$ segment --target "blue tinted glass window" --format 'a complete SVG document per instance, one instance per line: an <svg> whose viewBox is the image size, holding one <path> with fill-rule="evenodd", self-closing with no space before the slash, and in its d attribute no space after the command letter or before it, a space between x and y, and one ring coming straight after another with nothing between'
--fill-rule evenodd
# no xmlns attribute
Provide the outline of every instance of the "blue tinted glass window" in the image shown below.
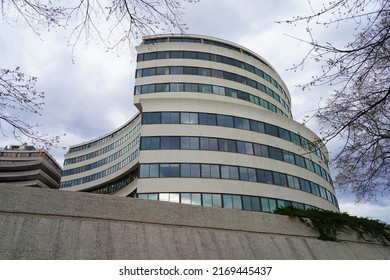
<svg viewBox="0 0 390 280"><path fill-rule="evenodd" d="M242 196L243 210L252 211L252 201L250 196Z"/></svg>
<svg viewBox="0 0 390 280"><path fill-rule="evenodd" d="M237 195L233 195L232 197L233 203L233 208L236 209L242 209L242 207L241 196Z"/></svg>
<svg viewBox="0 0 390 280"><path fill-rule="evenodd" d="M233 203L232 196L230 195L224 194L223 197L223 207L226 208L233 209Z"/></svg>
<svg viewBox="0 0 390 280"><path fill-rule="evenodd" d="M239 180L239 172L238 167L234 166L230 166L230 178L233 180Z"/></svg>
<svg viewBox="0 0 390 280"><path fill-rule="evenodd" d="M194 178L199 178L200 176L200 164L191 164L191 177Z"/></svg>
<svg viewBox="0 0 390 280"><path fill-rule="evenodd" d="M202 194L202 203L203 201L202 205L205 206L209 206L209 207L213 206L212 203L212 195L210 194Z"/></svg>
<svg viewBox="0 0 390 280"><path fill-rule="evenodd" d="M211 172L210 165L208 164L201 164L201 174L202 178L210 178L211 176Z"/></svg>
<svg viewBox="0 0 390 280"><path fill-rule="evenodd" d="M184 163L182 164L181 165L181 173L180 177L190 177L191 171L191 169L190 164Z"/></svg>
<svg viewBox="0 0 390 280"><path fill-rule="evenodd" d="M150 178L158 178L159 176L159 164L150 164Z"/></svg>
<svg viewBox="0 0 390 280"><path fill-rule="evenodd" d="M255 211L259 211L257 212L261 211L259 198L257 197L251 197L252 206L252 210Z"/></svg>
<svg viewBox="0 0 390 280"><path fill-rule="evenodd" d="M269 154L270 158L277 160L281 160L282 161L283 159L282 150L278 148L270 147L269 148Z"/></svg>
<svg viewBox="0 0 390 280"><path fill-rule="evenodd" d="M140 178L149 178L149 164L141 164L139 170L140 168Z"/></svg>

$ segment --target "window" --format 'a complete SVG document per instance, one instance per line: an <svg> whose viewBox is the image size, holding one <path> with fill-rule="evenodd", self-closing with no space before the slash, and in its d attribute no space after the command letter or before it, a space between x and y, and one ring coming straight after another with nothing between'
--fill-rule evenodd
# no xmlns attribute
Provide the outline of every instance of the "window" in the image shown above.
<svg viewBox="0 0 390 280"><path fill-rule="evenodd" d="M269 157L268 147L264 145L257 144L253 144L254 150L254 154L257 156L265 157Z"/></svg>
<svg viewBox="0 0 390 280"><path fill-rule="evenodd" d="M293 153L287 151L283 151L283 160L286 162L293 164L295 164L295 158Z"/></svg>
<svg viewBox="0 0 390 280"><path fill-rule="evenodd" d="M203 84L199 84L199 92L208 93L212 93L212 86L210 85Z"/></svg>
<svg viewBox="0 0 390 280"><path fill-rule="evenodd" d="M278 128L276 126L268 124L265 124L265 130L266 134L271 135L277 137L279 137L278 132Z"/></svg>
<svg viewBox="0 0 390 280"><path fill-rule="evenodd" d="M149 164L141 164L140 167L140 176L139 174L140 178L149 178Z"/></svg>
<svg viewBox="0 0 390 280"><path fill-rule="evenodd" d="M182 66L171 66L170 69L170 73L173 75L179 75L184 73L184 70Z"/></svg>
<svg viewBox="0 0 390 280"><path fill-rule="evenodd" d="M287 175L288 185L291 188L300 189L300 185L299 180L298 178L290 175Z"/></svg>
<svg viewBox="0 0 390 280"><path fill-rule="evenodd" d="M287 182L287 178L286 175L278 172L272 172L273 174L274 184L277 185L286 187L288 186Z"/></svg>
<svg viewBox="0 0 390 280"><path fill-rule="evenodd" d="M271 171L263 170L259 169L261 170L257 170L257 181L261 183L272 184L273 184L273 178L272 173Z"/></svg>
<svg viewBox="0 0 390 280"><path fill-rule="evenodd" d="M187 83L185 84L184 85L184 91L189 92L198 92L198 84L193 84Z"/></svg>
<svg viewBox="0 0 390 280"><path fill-rule="evenodd" d="M273 147L269 147L269 157L273 159L282 161L283 159L282 150L278 148Z"/></svg>
<svg viewBox="0 0 390 280"><path fill-rule="evenodd" d="M180 147L180 137L176 136L164 136L160 138L161 145L161 149L179 149Z"/></svg>
<svg viewBox="0 0 390 280"><path fill-rule="evenodd" d="M234 140L224 139L218 139L219 145L219 149L220 151L233 152L235 153L236 151L236 147L235 142Z"/></svg>
<svg viewBox="0 0 390 280"><path fill-rule="evenodd" d="M233 209L233 203L232 196L230 195L224 194L223 197L223 207L226 208Z"/></svg>
<svg viewBox="0 0 390 280"><path fill-rule="evenodd" d="M212 150L217 151L218 149L218 143L217 139L213 138L207 138L203 137L201 138L200 139L200 144L201 150Z"/></svg>

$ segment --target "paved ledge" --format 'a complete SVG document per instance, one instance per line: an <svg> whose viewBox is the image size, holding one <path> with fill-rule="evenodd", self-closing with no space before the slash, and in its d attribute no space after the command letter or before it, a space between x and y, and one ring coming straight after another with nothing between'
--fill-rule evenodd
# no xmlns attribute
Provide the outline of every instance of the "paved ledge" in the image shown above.
<svg viewBox="0 0 390 280"><path fill-rule="evenodd" d="M373 242L360 241L355 234L344 234L339 237L343 242L326 242L317 239L318 234L296 219L272 214L223 209L134 199L130 198L46 189L15 187L0 187L0 259L390 259L390 247Z"/></svg>

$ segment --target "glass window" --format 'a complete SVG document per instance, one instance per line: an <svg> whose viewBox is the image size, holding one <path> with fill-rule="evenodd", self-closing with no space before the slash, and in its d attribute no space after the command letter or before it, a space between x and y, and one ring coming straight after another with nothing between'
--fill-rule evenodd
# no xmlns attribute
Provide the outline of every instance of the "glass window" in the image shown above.
<svg viewBox="0 0 390 280"><path fill-rule="evenodd" d="M298 155L294 155L296 165L300 166L301 167L306 168L305 161L304 157Z"/></svg>
<svg viewBox="0 0 390 280"><path fill-rule="evenodd" d="M312 192L313 193L318 196L320 196L320 192L319 187L317 184L310 182L310 185Z"/></svg>
<svg viewBox="0 0 390 280"><path fill-rule="evenodd" d="M183 67L181 66L171 66L170 69L171 74L174 75L183 74L184 72Z"/></svg>
<svg viewBox="0 0 390 280"><path fill-rule="evenodd" d="M170 173L169 168L170 168L169 164L160 164L160 168L159 173L160 173L160 177L170 177Z"/></svg>
<svg viewBox="0 0 390 280"><path fill-rule="evenodd" d="M295 164L295 158L293 153L287 151L283 151L283 160L286 162L293 164Z"/></svg>
<svg viewBox="0 0 390 280"><path fill-rule="evenodd" d="M288 185L291 188L300 189L299 179L296 177L289 175L287 175Z"/></svg>
<svg viewBox="0 0 390 280"><path fill-rule="evenodd" d="M184 54L184 58L191 59L196 59L197 57L197 56L196 52L190 51L185 51Z"/></svg>
<svg viewBox="0 0 390 280"><path fill-rule="evenodd" d="M184 56L184 52L182 51L171 51L171 57L172 59L179 58L183 58Z"/></svg>
<svg viewBox="0 0 390 280"><path fill-rule="evenodd" d="M273 212L275 212L273 211L277 208L277 204L275 199L269 199L269 203L270 211Z"/></svg>
<svg viewBox="0 0 390 280"><path fill-rule="evenodd" d="M257 169L257 178L258 182L263 183L269 184L273 184L273 180L272 173L271 171L259 169L258 171Z"/></svg>
<svg viewBox="0 0 390 280"><path fill-rule="evenodd" d="M158 178L159 176L159 164L150 164L150 178Z"/></svg>
<svg viewBox="0 0 390 280"><path fill-rule="evenodd" d="M144 150L149 150L150 148L150 137L142 137L141 140L141 149Z"/></svg>
<svg viewBox="0 0 390 280"><path fill-rule="evenodd" d="M194 67L184 67L184 74L189 75L197 75L198 73L198 68Z"/></svg>
<svg viewBox="0 0 390 280"><path fill-rule="evenodd" d="M273 147L269 147L269 157L273 159L282 161L283 159L282 150L278 148Z"/></svg>
<svg viewBox="0 0 390 280"><path fill-rule="evenodd" d="M157 59L168 59L170 56L170 52L168 51L160 51L162 52L157 52Z"/></svg>
<svg viewBox="0 0 390 280"><path fill-rule="evenodd" d="M190 149L190 137L186 137L182 136L181 139L181 149Z"/></svg>
<svg viewBox="0 0 390 280"><path fill-rule="evenodd" d="M191 194L189 193L181 193L181 203L186 204L191 204Z"/></svg>
<svg viewBox="0 0 390 280"><path fill-rule="evenodd" d="M264 124L265 126L265 130L266 134L271 135L277 137L279 137L278 132L278 128L276 126L268 124Z"/></svg>
<svg viewBox="0 0 390 280"><path fill-rule="evenodd" d="M233 121L233 117L229 116L221 115L217 115L217 125L219 126L228 127L232 127L234 126Z"/></svg>
<svg viewBox="0 0 390 280"><path fill-rule="evenodd" d="M149 164L141 164L140 167L140 178L149 178Z"/></svg>
<svg viewBox="0 0 390 280"><path fill-rule="evenodd" d="M189 92L198 92L198 84L195 84L187 83L185 84L184 85L184 91Z"/></svg>
<svg viewBox="0 0 390 280"><path fill-rule="evenodd" d="M237 166L230 166L230 178L233 180L239 180L239 170Z"/></svg>
<svg viewBox="0 0 390 280"><path fill-rule="evenodd" d="M299 177L300 189L302 189L303 191L310 192L311 192L310 182L304 179L300 178Z"/></svg>
<svg viewBox="0 0 390 280"><path fill-rule="evenodd" d="M169 193L160 193L159 196L159 200L162 201L170 201L169 198Z"/></svg>
<svg viewBox="0 0 390 280"><path fill-rule="evenodd" d="M211 72L211 76L216 78L220 78L223 79L223 71L212 69Z"/></svg>
<svg viewBox="0 0 390 280"><path fill-rule="evenodd" d="M191 204L196 205L201 205L201 194L195 193L194 192L191 196Z"/></svg>
<svg viewBox="0 0 390 280"><path fill-rule="evenodd" d="M191 165L186 163L182 163L181 166L181 172L180 177L192 177L190 176L191 174Z"/></svg>
<svg viewBox="0 0 390 280"><path fill-rule="evenodd" d="M170 124L171 122L171 113L169 112L162 112L161 123L164 124Z"/></svg>
<svg viewBox="0 0 390 280"><path fill-rule="evenodd" d="M198 68L198 75L203 76L211 76L211 70L207 68Z"/></svg>
<svg viewBox="0 0 390 280"><path fill-rule="evenodd" d="M180 147L180 137L176 136L162 136L160 142L161 140L161 149L179 149Z"/></svg>
<svg viewBox="0 0 390 280"><path fill-rule="evenodd" d="M288 141L291 141L290 136L290 132L287 130L282 128L278 128L278 133L279 131L280 138L284 139Z"/></svg>
<svg viewBox="0 0 390 280"><path fill-rule="evenodd" d="M301 145L300 140L300 136L292 132L290 132L291 141L296 144L299 145Z"/></svg>
<svg viewBox="0 0 390 280"><path fill-rule="evenodd" d="M242 100L249 101L249 94L245 92L239 91L238 90L237 98Z"/></svg>
<svg viewBox="0 0 390 280"><path fill-rule="evenodd" d="M170 86L170 90L173 92L180 92L184 91L184 84L182 83L171 83Z"/></svg>
<svg viewBox="0 0 390 280"><path fill-rule="evenodd" d="M238 153L242 153L244 154L246 153L246 149L245 142L241 141L236 141L237 147L237 151Z"/></svg>
<svg viewBox="0 0 390 280"><path fill-rule="evenodd" d="M148 197L149 200L158 200L158 194L149 194Z"/></svg>
<svg viewBox="0 0 390 280"><path fill-rule="evenodd" d="M269 202L270 201L266 198L261 198L261 203L262 211L267 212L271 212Z"/></svg>
<svg viewBox="0 0 390 280"><path fill-rule="evenodd" d="M211 178L220 178L220 176L219 165L212 165L210 166L211 170Z"/></svg>
<svg viewBox="0 0 390 280"><path fill-rule="evenodd" d="M257 180L256 174L256 170L252 168L248 168L248 175L249 181L254 182L258 181Z"/></svg>
<svg viewBox="0 0 390 280"><path fill-rule="evenodd" d="M241 211L242 207L241 196L237 195L233 195L232 197L233 201L233 208L236 209L240 209Z"/></svg>
<svg viewBox="0 0 390 280"><path fill-rule="evenodd" d="M190 164L191 170L191 174L190 174L192 178L199 178L200 176L200 164Z"/></svg>
<svg viewBox="0 0 390 280"><path fill-rule="evenodd" d="M199 138L197 137L190 137L189 140L189 148L193 150L199 150Z"/></svg>
<svg viewBox="0 0 390 280"><path fill-rule="evenodd" d="M252 211L253 207L252 209L252 201L250 196L242 196L242 201L243 205L242 205L243 210Z"/></svg>
<svg viewBox="0 0 390 280"><path fill-rule="evenodd" d="M198 114L196 113L190 113L189 118L189 123L192 124L198 124Z"/></svg>
<svg viewBox="0 0 390 280"><path fill-rule="evenodd" d="M210 178L211 176L210 164L201 164L201 177L204 178Z"/></svg>
<svg viewBox="0 0 390 280"><path fill-rule="evenodd" d="M204 206L209 206L209 207L213 206L212 201L212 195L210 194L202 194L203 207Z"/></svg>
<svg viewBox="0 0 390 280"><path fill-rule="evenodd" d="M233 209L233 204L232 195L224 194L223 197L223 207L226 208Z"/></svg>
<svg viewBox="0 0 390 280"><path fill-rule="evenodd" d="M221 168L221 178L224 179L230 179L230 167L228 166L222 165Z"/></svg>
<svg viewBox="0 0 390 280"><path fill-rule="evenodd" d="M254 154L257 156L265 157L269 157L268 147L264 145L257 144L253 144L254 148Z"/></svg>
<svg viewBox="0 0 390 280"><path fill-rule="evenodd" d="M260 201L258 197L251 197L252 207L253 211L259 211L257 212L261 211L260 205Z"/></svg>
<svg viewBox="0 0 390 280"><path fill-rule="evenodd" d="M170 164L170 166L169 173L170 177L180 177L180 164Z"/></svg>
<svg viewBox="0 0 390 280"><path fill-rule="evenodd" d="M236 147L235 142L234 140L224 139L218 139L219 149L220 151L233 152L235 153L236 151Z"/></svg>
<svg viewBox="0 0 390 280"><path fill-rule="evenodd" d="M212 206L215 207L222 207L222 199L220 194L212 194Z"/></svg>
<svg viewBox="0 0 390 280"><path fill-rule="evenodd" d="M181 123L184 124L189 124L190 122L190 113L186 112L181 112Z"/></svg>
<svg viewBox="0 0 390 280"><path fill-rule="evenodd" d="M232 89L228 88L225 89L226 93L226 96L231 96L229 97L237 98L238 92L237 94L237 90Z"/></svg>
<svg viewBox="0 0 390 280"><path fill-rule="evenodd" d="M309 171L315 172L313 162L308 159L305 159L305 161L307 169L311 170Z"/></svg>
<svg viewBox="0 0 390 280"><path fill-rule="evenodd" d="M275 172L273 172L273 177L275 186L276 185L283 186L287 187L288 186L287 183L287 179L286 175L281 173Z"/></svg>
<svg viewBox="0 0 390 280"><path fill-rule="evenodd" d="M170 71L169 67L157 67L156 71L156 75L168 75L169 73L169 69Z"/></svg>
<svg viewBox="0 0 390 280"><path fill-rule="evenodd" d="M240 175L240 180L249 181L248 168L244 167L239 167Z"/></svg>
<svg viewBox="0 0 390 280"><path fill-rule="evenodd" d="M170 193L169 197L169 201L172 202L179 203L180 201L180 195L177 193Z"/></svg>
<svg viewBox="0 0 390 280"><path fill-rule="evenodd" d="M151 114L151 124L160 124L161 122L161 114L158 112L154 112L152 113Z"/></svg>
<svg viewBox="0 0 390 280"><path fill-rule="evenodd" d="M208 60L206 61L210 60L210 54L201 52L199 52L198 54L197 52L198 58L199 59L204 60Z"/></svg>
<svg viewBox="0 0 390 280"><path fill-rule="evenodd" d="M200 84L199 87L199 92L210 93L212 93L212 86L210 85L204 84Z"/></svg>

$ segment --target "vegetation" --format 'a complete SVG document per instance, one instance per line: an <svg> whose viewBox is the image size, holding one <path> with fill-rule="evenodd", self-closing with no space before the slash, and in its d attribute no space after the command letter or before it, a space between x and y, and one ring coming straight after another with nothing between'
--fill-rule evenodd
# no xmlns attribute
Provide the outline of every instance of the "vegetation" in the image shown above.
<svg viewBox="0 0 390 280"><path fill-rule="evenodd" d="M330 241L337 241L337 235L341 232L346 232L352 230L356 232L361 239L368 240L367 237L372 237L383 243L388 245L390 242L390 226L378 220L373 220L366 218L351 216L346 213L340 213L331 211L316 209L315 208L304 210L291 207L287 207L285 208L277 208L274 213L298 218L312 228L318 231L320 235L319 235L318 239Z"/></svg>
<svg viewBox="0 0 390 280"><path fill-rule="evenodd" d="M342 190L350 190L355 193L357 201L375 200L377 195L390 196L390 0L334 0L320 4L313 1L309 3L312 13L308 15L295 17L285 23L297 25L302 23L307 33L307 39L302 38L296 39L309 45L310 49L301 62L291 69L295 70L311 64L319 70L317 75L308 78L308 82L298 86L304 90L319 86L327 86L333 93L324 105L320 105L318 109L309 119L316 117L321 126L322 136L325 143L335 138L340 138L345 143L331 161L339 172L335 179L335 186ZM332 28L347 28L346 35L350 32L355 34L347 43L341 42L340 38L323 38L326 31Z"/></svg>

